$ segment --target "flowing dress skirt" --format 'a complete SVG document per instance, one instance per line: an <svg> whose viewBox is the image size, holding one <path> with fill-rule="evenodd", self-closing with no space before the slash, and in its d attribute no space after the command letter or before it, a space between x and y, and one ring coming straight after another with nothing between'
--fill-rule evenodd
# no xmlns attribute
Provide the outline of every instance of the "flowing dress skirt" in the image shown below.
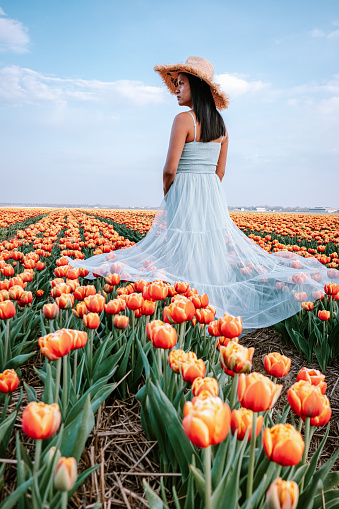
<svg viewBox="0 0 339 509"><path fill-rule="evenodd" d="M328 269L313 257L305 258L289 251L268 253L245 235L234 223L228 213L226 199L216 172L178 171L172 186L160 206L149 232L141 241L130 247L106 254L100 254L79 262L68 259L73 266L82 267L97 274L119 273L122 279L132 281L142 279L149 281L160 279L173 284L177 281L186 281L201 294L207 293L211 304L216 307L218 318L226 313L243 318L244 329L262 328L276 323L298 312L301 308L301 301L314 301L319 297L313 292L323 291L325 284L336 279L339 273L336 269Z"/></svg>

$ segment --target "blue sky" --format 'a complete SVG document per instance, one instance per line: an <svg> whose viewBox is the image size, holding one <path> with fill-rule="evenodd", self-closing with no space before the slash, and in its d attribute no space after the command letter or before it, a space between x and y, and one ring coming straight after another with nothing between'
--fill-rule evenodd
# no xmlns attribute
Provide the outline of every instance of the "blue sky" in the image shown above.
<svg viewBox="0 0 339 509"><path fill-rule="evenodd" d="M316 1L312 0L226 0L171 2L145 0L124 2L112 0L60 0L56 2L17 0L0 0L0 110L1 166L0 202L99 203L126 206L158 206L162 197L162 173L172 121L180 109L153 69L154 64L184 62L189 55L202 56L213 62L216 77L230 98L230 106L223 114L229 133L229 154L223 186L229 205L339 206L339 4L337 0Z"/></svg>

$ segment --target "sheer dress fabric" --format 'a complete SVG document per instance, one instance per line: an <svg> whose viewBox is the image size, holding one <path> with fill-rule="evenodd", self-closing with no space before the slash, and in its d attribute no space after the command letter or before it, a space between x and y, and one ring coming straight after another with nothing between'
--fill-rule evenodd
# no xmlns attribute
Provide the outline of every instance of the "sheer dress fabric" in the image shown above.
<svg viewBox="0 0 339 509"><path fill-rule="evenodd" d="M201 294L207 293L211 304L216 307L218 317L222 317L225 313L242 317L244 329L255 329L269 326L297 313L301 308L301 302L297 300L299 292L306 292L302 301L315 301L317 297L312 294L319 290L323 291L326 283L334 281L335 269L329 270L314 257L306 258L287 251L268 253L245 235L234 223L229 215L226 201L219 177L215 173L222 143L212 142L204 143L195 141L185 144L174 181L157 212L151 228L145 238L131 247L105 254L100 254L78 262L68 258L70 265L90 270L89 278L94 278L93 273L103 275L110 273L119 273L122 280L135 281L141 279L151 281L159 279L173 284L177 281L186 281Z"/></svg>

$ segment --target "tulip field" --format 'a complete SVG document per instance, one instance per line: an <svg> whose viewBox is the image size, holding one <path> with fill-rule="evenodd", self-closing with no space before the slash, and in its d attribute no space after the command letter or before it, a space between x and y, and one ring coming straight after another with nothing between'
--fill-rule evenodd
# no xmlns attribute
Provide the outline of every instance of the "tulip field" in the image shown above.
<svg viewBox="0 0 339 509"><path fill-rule="evenodd" d="M232 213L231 218L246 235L268 252L287 250L305 257L316 257L338 283L327 283L313 302L301 302L301 312L267 330L244 335L241 317L218 316L207 294L201 295L182 280L172 285L162 281L124 281L115 273L89 280L85 269L70 267L66 256L80 261L96 254L107 253L108 260L114 257L113 251L127 248L147 235L157 211L147 210L65 209L0 209L0 509L87 508L220 509L339 509L339 400L336 395L339 370L339 216L291 214Z"/></svg>

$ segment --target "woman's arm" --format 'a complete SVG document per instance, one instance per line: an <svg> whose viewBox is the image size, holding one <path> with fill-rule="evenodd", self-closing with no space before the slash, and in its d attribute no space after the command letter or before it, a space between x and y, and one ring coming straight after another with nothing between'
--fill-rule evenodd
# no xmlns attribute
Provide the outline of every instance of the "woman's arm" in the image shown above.
<svg viewBox="0 0 339 509"><path fill-rule="evenodd" d="M164 196L166 195L174 180L179 162L189 130L191 116L186 112L182 112L175 117L173 122L170 139L169 147L165 164L163 171L163 184Z"/></svg>
<svg viewBox="0 0 339 509"><path fill-rule="evenodd" d="M226 136L222 142L221 147L221 149L217 166L216 171L216 172L221 182L223 178L225 173L226 162L228 147L228 134L226 130Z"/></svg>

